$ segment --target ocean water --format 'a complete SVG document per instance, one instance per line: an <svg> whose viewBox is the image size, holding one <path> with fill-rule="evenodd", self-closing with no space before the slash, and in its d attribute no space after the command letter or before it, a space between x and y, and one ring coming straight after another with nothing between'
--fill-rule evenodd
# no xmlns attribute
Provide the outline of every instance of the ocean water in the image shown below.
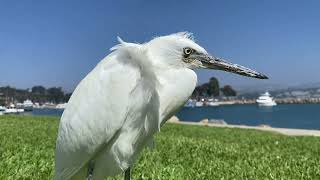
<svg viewBox="0 0 320 180"><path fill-rule="evenodd" d="M191 121L196 122L206 118L209 119L222 119L229 124L247 125L251 125L255 126L258 125L265 124L269 125L273 127L294 128L305 129L315 129L320 130L320 104L282 104L272 107L260 107L254 104L250 105L235 105L212 107L201 107L189 108L185 107L179 112L175 115L181 120L184 121ZM48 109L34 109L34 111L27 113L34 115L44 115L61 116L64 110Z"/></svg>
<svg viewBox="0 0 320 180"><path fill-rule="evenodd" d="M309 129L320 129L320 104L282 104L272 107L260 107L255 104L250 105L232 105L228 106L208 107L184 108L176 115L180 120L187 121L198 121L206 118L211 119L222 119L229 124L246 125L251 125L255 126L258 125L265 124L269 125L273 127L292 128Z"/></svg>
<svg viewBox="0 0 320 180"><path fill-rule="evenodd" d="M23 114L26 115L36 115L51 116L61 116L64 110L62 109L58 109L44 108L38 109L40 108L34 108L33 111L24 112Z"/></svg>

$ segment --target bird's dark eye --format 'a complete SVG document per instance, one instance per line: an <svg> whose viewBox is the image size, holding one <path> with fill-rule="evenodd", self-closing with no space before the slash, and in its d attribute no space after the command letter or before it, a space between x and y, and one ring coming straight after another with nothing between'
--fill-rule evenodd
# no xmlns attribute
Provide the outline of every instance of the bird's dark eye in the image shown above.
<svg viewBox="0 0 320 180"><path fill-rule="evenodd" d="M188 48L185 48L183 49L184 55L185 58L189 56L193 51L193 49L186 47Z"/></svg>

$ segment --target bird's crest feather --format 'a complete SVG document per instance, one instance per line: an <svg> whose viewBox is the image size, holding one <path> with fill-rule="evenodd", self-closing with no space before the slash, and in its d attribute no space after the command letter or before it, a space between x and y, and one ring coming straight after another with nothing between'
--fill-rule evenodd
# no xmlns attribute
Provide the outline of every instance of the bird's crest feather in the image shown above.
<svg viewBox="0 0 320 180"><path fill-rule="evenodd" d="M179 33L171 34L177 36L184 38L190 39L190 40L194 41L194 37L192 33L188 32L177 32Z"/></svg>
<svg viewBox="0 0 320 180"><path fill-rule="evenodd" d="M138 44L133 43L129 43L124 41L118 36L117 35L117 39L119 43L119 44L116 45L111 48L110 47L110 51L114 51L119 49L123 47L129 47L127 46L133 47L137 47Z"/></svg>

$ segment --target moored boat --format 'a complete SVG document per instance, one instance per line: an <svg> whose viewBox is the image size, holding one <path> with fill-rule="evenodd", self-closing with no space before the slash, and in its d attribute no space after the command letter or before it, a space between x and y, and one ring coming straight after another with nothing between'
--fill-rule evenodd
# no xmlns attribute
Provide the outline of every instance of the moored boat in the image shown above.
<svg viewBox="0 0 320 180"><path fill-rule="evenodd" d="M256 101L257 102L259 106L276 106L277 104L271 96L269 92L266 92L260 96Z"/></svg>
<svg viewBox="0 0 320 180"><path fill-rule="evenodd" d="M33 109L33 105L34 105L32 101L27 99L27 101L26 99L23 103L23 107L24 111L32 111Z"/></svg>
<svg viewBox="0 0 320 180"><path fill-rule="evenodd" d="M4 112L6 109L6 107L2 106L0 106L0 112Z"/></svg>

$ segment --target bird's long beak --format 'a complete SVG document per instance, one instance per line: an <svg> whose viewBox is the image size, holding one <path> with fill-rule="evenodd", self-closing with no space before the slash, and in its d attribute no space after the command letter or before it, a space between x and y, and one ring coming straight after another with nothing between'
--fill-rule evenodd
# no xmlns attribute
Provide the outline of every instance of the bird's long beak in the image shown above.
<svg viewBox="0 0 320 180"><path fill-rule="evenodd" d="M222 59L213 57L209 55L203 55L198 55L198 58L202 64L202 68L206 68L213 69L221 70L238 74L254 78L263 79L268 79L268 77L267 76L255 71L240 65L234 64L231 63Z"/></svg>

